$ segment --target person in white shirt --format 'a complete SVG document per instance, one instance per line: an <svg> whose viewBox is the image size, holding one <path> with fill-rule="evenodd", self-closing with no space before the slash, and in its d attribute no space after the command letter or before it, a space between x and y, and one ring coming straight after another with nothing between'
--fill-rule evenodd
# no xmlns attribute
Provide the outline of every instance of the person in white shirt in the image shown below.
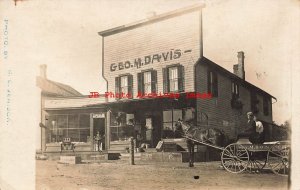
<svg viewBox="0 0 300 190"><path fill-rule="evenodd" d="M262 133L264 129L263 126L262 122L258 121L256 116L254 116L254 120L256 123L256 133L257 131L260 135Z"/></svg>
<svg viewBox="0 0 300 190"><path fill-rule="evenodd" d="M256 116L253 117L255 118L253 118L256 124L256 131L259 135L259 142L262 143L264 142L264 135L263 131L264 133L264 128L262 123L260 120L259 122Z"/></svg>

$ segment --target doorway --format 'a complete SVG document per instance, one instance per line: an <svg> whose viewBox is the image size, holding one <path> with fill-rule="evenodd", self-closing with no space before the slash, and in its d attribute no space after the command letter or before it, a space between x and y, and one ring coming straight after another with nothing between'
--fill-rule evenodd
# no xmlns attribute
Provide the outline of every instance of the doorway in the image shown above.
<svg viewBox="0 0 300 190"><path fill-rule="evenodd" d="M96 136L98 131L99 131L100 135L105 138L105 118L93 118L93 137L95 137ZM105 139L104 140L103 138L102 143L105 143ZM105 144L103 144L103 148L105 148Z"/></svg>

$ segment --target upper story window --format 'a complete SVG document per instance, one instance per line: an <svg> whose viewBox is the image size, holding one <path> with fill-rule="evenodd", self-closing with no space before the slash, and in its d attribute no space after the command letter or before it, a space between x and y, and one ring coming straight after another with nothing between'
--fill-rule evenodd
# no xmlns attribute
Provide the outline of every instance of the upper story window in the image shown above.
<svg viewBox="0 0 300 190"><path fill-rule="evenodd" d="M133 80L132 75L128 75L130 74L121 76L115 78L115 96L118 100L123 92L123 97L131 97L133 96L132 91L132 86Z"/></svg>
<svg viewBox="0 0 300 190"><path fill-rule="evenodd" d="M238 98L239 96L239 86L236 82L232 82L232 97L234 98Z"/></svg>
<svg viewBox="0 0 300 190"><path fill-rule="evenodd" d="M250 93L251 105L251 110L254 114L258 114L259 110L258 105L259 105L259 101L257 96L256 91L252 90Z"/></svg>
<svg viewBox="0 0 300 190"><path fill-rule="evenodd" d="M218 82L217 73L216 73L212 71L208 71L208 86L207 84L208 88L207 91L212 94L212 97L218 97Z"/></svg>
<svg viewBox="0 0 300 190"><path fill-rule="evenodd" d="M264 115L268 116L269 114L269 102L267 98L265 96L263 99L263 109Z"/></svg>
<svg viewBox="0 0 300 190"><path fill-rule="evenodd" d="M240 97L239 86L237 82L233 81L232 84L231 88L232 90L232 95L231 104L232 108L237 109L242 109L243 107L243 103L239 97Z"/></svg>
<svg viewBox="0 0 300 190"><path fill-rule="evenodd" d="M127 94L128 92L128 76L124 76L120 77L121 82L120 87L120 91L122 94L122 92Z"/></svg>
<svg viewBox="0 0 300 190"><path fill-rule="evenodd" d="M157 88L157 71L153 70L149 70L151 71L147 71L139 73L138 74L138 93L144 94L155 93Z"/></svg>
<svg viewBox="0 0 300 190"><path fill-rule="evenodd" d="M163 69L164 90L165 94L167 92L180 92L184 91L184 67L181 65L178 65L169 67Z"/></svg>
<svg viewBox="0 0 300 190"><path fill-rule="evenodd" d="M169 82L168 80L169 84L169 88L170 92L178 91L178 67L172 67L170 68L169 69Z"/></svg>
<svg viewBox="0 0 300 190"><path fill-rule="evenodd" d="M152 87L151 89L152 85L151 86L152 82L151 77L151 72L149 71L147 72L145 72L144 75L144 85L143 83L144 87L144 92L147 93L151 93L152 91Z"/></svg>

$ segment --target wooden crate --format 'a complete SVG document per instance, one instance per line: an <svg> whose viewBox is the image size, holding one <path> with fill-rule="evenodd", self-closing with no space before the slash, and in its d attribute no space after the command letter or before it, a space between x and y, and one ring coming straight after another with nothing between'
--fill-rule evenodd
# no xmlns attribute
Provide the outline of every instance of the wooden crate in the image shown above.
<svg viewBox="0 0 300 190"><path fill-rule="evenodd" d="M163 145L163 152L176 152L177 150L177 144L173 142L164 142Z"/></svg>
<svg viewBox="0 0 300 190"><path fill-rule="evenodd" d="M71 164L77 164L81 163L81 157L79 156L60 156L60 161L59 161L60 163Z"/></svg>

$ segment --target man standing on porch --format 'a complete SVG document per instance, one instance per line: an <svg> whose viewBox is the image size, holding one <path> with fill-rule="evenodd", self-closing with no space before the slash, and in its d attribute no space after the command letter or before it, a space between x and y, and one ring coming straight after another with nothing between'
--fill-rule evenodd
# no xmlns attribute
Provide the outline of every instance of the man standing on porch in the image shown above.
<svg viewBox="0 0 300 190"><path fill-rule="evenodd" d="M99 131L97 131L97 135L94 137L95 143L94 142L95 147L94 145L95 149L94 150L96 151L100 151L100 146L101 148L101 152L102 150L101 144L102 145L101 141L102 139Z"/></svg>

